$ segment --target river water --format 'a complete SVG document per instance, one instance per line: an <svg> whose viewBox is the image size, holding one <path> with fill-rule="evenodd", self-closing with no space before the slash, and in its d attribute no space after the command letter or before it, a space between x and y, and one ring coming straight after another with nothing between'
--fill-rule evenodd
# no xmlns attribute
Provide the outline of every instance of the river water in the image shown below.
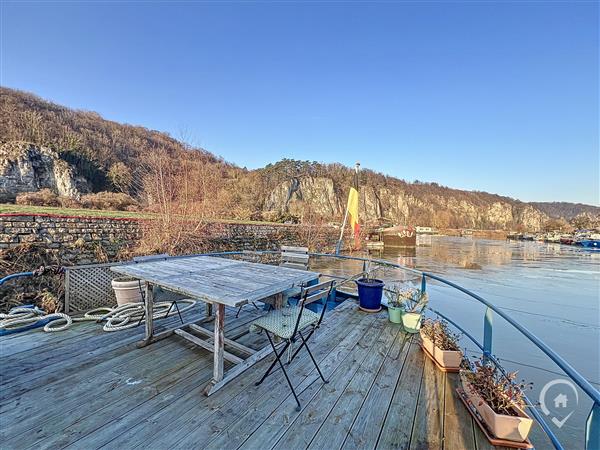
<svg viewBox="0 0 600 450"><path fill-rule="evenodd" d="M418 247L411 249L397 249L370 253L371 257L381 258L412 268L433 273L473 291L500 308L518 322L527 328L560 355L596 387L600 387L600 312L599 303L600 281L600 252L587 251L576 247L534 242L488 240L456 237L434 236L419 236ZM549 382L568 379L555 364L533 344L497 314L493 321L493 352L508 370L519 370L519 377L535 384L528 394L533 403L540 401L540 394ZM543 400L547 413L545 418L567 448L583 448L585 420L592 403L579 389L576 395L570 387L561 382L556 382L546 390ZM429 305L458 323L482 343L485 306L461 292L437 282L428 282ZM360 272L360 262L327 262L329 273ZM415 278L409 274L393 271L381 275L386 281ZM539 449L549 446L538 428L532 435ZM475 354L476 346L464 337L462 345L470 353ZM568 402L554 403L564 393ZM558 426L571 412L571 416Z"/></svg>

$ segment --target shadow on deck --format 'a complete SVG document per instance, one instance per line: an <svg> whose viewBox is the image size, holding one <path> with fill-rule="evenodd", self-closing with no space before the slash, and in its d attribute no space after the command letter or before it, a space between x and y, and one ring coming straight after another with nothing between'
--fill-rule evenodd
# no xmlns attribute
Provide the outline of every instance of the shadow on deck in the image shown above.
<svg viewBox="0 0 600 450"><path fill-rule="evenodd" d="M279 370L259 386L253 386L273 359L268 357L210 397L205 397L201 391L211 377L213 355L174 335L141 350L134 345L142 335L142 328L105 334L95 323L80 324L63 333L32 332L0 338L1 369L0 414L2 448L126 448L171 449L175 448L254 449L333 449L337 448L484 449L490 446L456 396L457 375L440 373L420 350L416 338L406 335L382 313L371 315L360 312L352 301L348 301L328 314L311 346L329 383L323 385L305 351L301 352L289 368L302 403L302 411L296 412L296 404ZM248 306L237 319L234 310L227 310L226 336L242 332L259 313ZM265 346L264 335L248 334L239 339L241 343L256 348ZM203 306L199 305L185 315L203 317ZM155 322L163 327L174 324L175 317Z"/></svg>

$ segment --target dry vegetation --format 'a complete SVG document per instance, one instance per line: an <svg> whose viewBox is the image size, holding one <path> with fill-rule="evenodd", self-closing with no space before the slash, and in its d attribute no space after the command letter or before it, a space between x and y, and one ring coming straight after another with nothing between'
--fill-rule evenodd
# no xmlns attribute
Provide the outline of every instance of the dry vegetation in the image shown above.
<svg viewBox="0 0 600 450"><path fill-rule="evenodd" d="M44 189L34 192L17 194L16 204L20 205L41 206L52 206L66 208L80 208L121 211L136 211L139 207L139 203L128 194L111 192L101 192L83 195L79 199L59 196L49 189Z"/></svg>
<svg viewBox="0 0 600 450"><path fill-rule="evenodd" d="M352 179L352 169L339 164L324 164L307 161L284 160L261 169L249 171L226 162L201 148L177 140L167 134L136 126L125 125L104 119L95 112L77 111L48 102L30 94L6 88L0 88L0 142L25 141L55 149L61 158L75 168L78 175L87 179L93 193L74 200L56 198L47 193L21 195L20 204L47 205L127 210L138 209L151 212L163 212L167 206L180 217L193 218L200 221L210 218L246 220L263 220L298 223L332 221L340 221L340 217L321 217L309 208L298 216L279 211L265 211L265 203L270 193L282 182L308 177L332 179L337 199L343 204ZM503 202L519 207L526 205L513 199L482 192L463 191L420 181L409 182L364 169L361 173L361 185L416 199L410 206L410 220L412 224L449 228L472 227L471 221L460 208L451 205L467 204L483 209L495 202ZM577 211L568 204L553 204L551 211L565 211L572 215ZM479 228L495 228L494 224L481 222Z"/></svg>

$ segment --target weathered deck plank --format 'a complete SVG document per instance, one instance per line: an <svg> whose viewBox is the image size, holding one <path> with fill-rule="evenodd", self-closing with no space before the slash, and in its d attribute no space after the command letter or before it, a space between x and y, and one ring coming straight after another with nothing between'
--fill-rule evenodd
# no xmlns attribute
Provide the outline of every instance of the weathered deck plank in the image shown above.
<svg viewBox="0 0 600 450"><path fill-rule="evenodd" d="M132 421L129 430L123 429L122 434L117 434L114 429L107 429L107 433L113 433L110 448L130 448L136 445L143 446L148 445L169 446L181 440L191 433L200 434L204 431L202 427L206 425L210 418L225 420L232 417L227 411L233 414L240 414L262 395L266 393L280 381L275 373L257 388L252 385L263 372L270 361L265 360L257 364L253 369L254 377L241 377L235 380L225 389L212 396L200 401L202 393L193 391L148 415L144 419L137 422ZM323 343L336 338L341 331L336 325L346 316L342 313L333 313L329 319L326 326L321 330L316 339ZM352 317L348 322L351 327L358 317ZM208 432L212 432L211 427L207 427ZM301 363L307 364L306 358ZM162 433L167 428L169 433Z"/></svg>
<svg viewBox="0 0 600 450"><path fill-rule="evenodd" d="M111 333L105 333L100 330L99 326L92 323L76 324L71 330L79 330L83 331L81 339L76 335L71 335L68 341L62 341L54 347L60 348L71 345L80 346L83 351L75 356L67 357L58 351L54 359L41 361L31 354L25 354L9 357L15 360L15 364L23 364L35 362L35 370L19 372L19 376L10 378L4 372L4 365L0 374L0 378L3 389L0 390L0 405L11 399L30 391L34 387L45 386L58 380L63 380L77 372L81 372L91 367L101 366L113 366L116 362L121 361L120 357L131 354L133 344L141 338L143 332L142 327ZM229 308L228 334L236 334L241 326L247 331L247 324L259 315L256 311L251 311L239 319L235 319L236 310ZM157 331L169 328L180 321L176 315L157 322ZM184 311L184 320L201 317L202 305L199 309ZM91 335L101 335L105 337L99 346L88 346L88 340ZM30 339L36 340L46 335L51 334L56 337L60 334L37 331L30 335ZM39 345L42 353L52 347L52 343L44 343Z"/></svg>
<svg viewBox="0 0 600 450"><path fill-rule="evenodd" d="M288 368L302 404L301 412L295 412L295 402L279 368L259 386L253 386L273 359L266 358L209 398L202 395L203 386L212 376L212 354L174 336L143 349L134 348L144 327L117 333L103 333L94 323L79 325L63 335L38 332L0 338L0 350L7 347L9 363L0 365L0 422L11 425L0 428L0 438L3 448L63 448L80 449L161 448L267 449L271 448L354 449L393 448L416 449L493 449L477 428L455 393L456 374L442 374L422 353L414 336L405 335L382 314L369 315L358 311L355 304L349 301L327 314L322 327L311 342L311 348L330 384L323 384L306 352L302 351ZM246 308L236 320L236 309L227 309L226 335L241 334L261 311ZM250 333L241 337L239 343L246 349L260 349L265 343L264 335ZM175 318L157 321L165 326L173 325Z"/></svg>
<svg viewBox="0 0 600 450"><path fill-rule="evenodd" d="M344 366L339 368L338 373L333 377L334 381L323 387L295 419L293 423L274 447L278 449L301 448L307 448L323 423L335 406L341 395L346 392L346 388L360 369L358 377L363 378L363 376L374 371L382 361L382 356L386 355L398 331L395 327L385 327L382 332L378 331L360 342L357 346L357 352Z"/></svg>
<svg viewBox="0 0 600 450"><path fill-rule="evenodd" d="M458 384L458 374L446 373L445 396L444 433L444 449L451 449L459 448L467 450L475 449L475 439L473 425L473 421L469 413L462 404L455 389Z"/></svg>
<svg viewBox="0 0 600 450"><path fill-rule="evenodd" d="M150 385L169 372L194 361L197 356L209 354L191 345L178 344L176 340L160 342L145 351L136 349L132 346L128 352L83 371L74 371L68 376L53 383L34 387L24 394L4 404L0 408L3 420L15 421L14 425L8 429L0 429L0 438L5 440L15 433L17 436L28 431L34 425L40 429L47 421L54 427L72 418L74 413L81 418L86 411L94 411L94 407L100 408L123 395L128 395L139 388L138 384ZM231 327L236 325L232 320Z"/></svg>
<svg viewBox="0 0 600 450"><path fill-rule="evenodd" d="M379 377L383 365L389 357L391 352L400 353L404 342L405 333L400 332L400 327L389 326L388 330L396 330L391 346L383 347L378 354L371 353L371 360L361 366L338 400L335 406L331 411L309 445L309 449L337 449L341 447L346 439L357 415L360 411L375 382ZM377 442L375 437L373 445ZM377 405L378 409L382 405Z"/></svg>
<svg viewBox="0 0 600 450"><path fill-rule="evenodd" d="M421 381L420 392L412 434L410 445L410 450L441 450L443 447L443 431L445 388L445 375L442 371L437 370L433 361L424 355L421 356L424 358L424 370L423 377Z"/></svg>
<svg viewBox="0 0 600 450"><path fill-rule="evenodd" d="M358 413L347 436L342 448L351 449L375 448L379 435L381 427L383 423L402 370L410 347L410 336L400 334L386 359L380 372L375 379L374 384Z"/></svg>
<svg viewBox="0 0 600 450"><path fill-rule="evenodd" d="M385 449L405 449L409 447L410 442L417 401L419 394L419 388L423 372L423 356L419 347L413 340L392 400L376 448Z"/></svg>
<svg viewBox="0 0 600 450"><path fill-rule="evenodd" d="M213 414L202 426L200 432L194 431L190 433L175 446L178 450L193 447L202 447L225 431L229 430L232 423L241 418L245 424L247 419L258 425L264 421L264 414L270 412L268 408L261 409L259 405L270 405L274 408L280 403L282 398L286 399L290 394L289 388L282 377L282 373L278 371L269 376L260 386L254 388L255 392L239 396L226 405L226 409L220 410ZM306 354L299 354L288 372L293 384L297 386L307 379L314 380L313 372L314 367ZM323 346L319 348L313 344L315 356L319 361L326 354L335 349L342 335L339 328L336 333L329 338L334 340L315 340ZM259 379L265 369L257 372L253 381ZM247 416L246 411L254 411L254 416ZM255 394L262 391L262 395Z"/></svg>
<svg viewBox="0 0 600 450"><path fill-rule="evenodd" d="M245 414L235 423L222 432L209 443L206 448L218 449L226 447L231 448L236 448L243 445L247 448L269 448L274 445L281 433L283 433L289 424L291 416L297 415L295 401L287 386L282 384L282 393L273 392L263 400L254 404L252 409ZM320 364L321 369L326 377L335 378L335 373L349 358L354 350L360 347L356 344L365 334L366 330L374 336L380 328L372 326L373 322L366 319L349 331L340 341ZM308 363L309 376L305 378L299 383L294 383L302 405L305 406L318 391L325 386L312 366ZM276 373L275 377L282 377L282 373Z"/></svg>

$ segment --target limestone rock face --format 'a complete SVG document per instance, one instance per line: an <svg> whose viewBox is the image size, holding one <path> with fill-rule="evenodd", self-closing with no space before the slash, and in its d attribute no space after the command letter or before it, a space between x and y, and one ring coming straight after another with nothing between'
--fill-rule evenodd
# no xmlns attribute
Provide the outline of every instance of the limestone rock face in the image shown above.
<svg viewBox="0 0 600 450"><path fill-rule="evenodd" d="M59 195L69 197L77 197L80 193L80 188L85 188L85 181L78 178L69 164L62 160L56 152L49 148L36 146L32 144L23 142L9 142L0 146L0 202L14 201L18 193L38 191L45 188L49 188Z"/></svg>
<svg viewBox="0 0 600 450"><path fill-rule="evenodd" d="M494 202L485 209L483 213L485 221L492 225L496 228L503 229L507 229L511 227L514 221L513 210L512 205L504 202Z"/></svg>
<svg viewBox="0 0 600 450"><path fill-rule="evenodd" d="M516 222L520 224L527 230L534 231L538 231L542 230L544 222L550 218L547 215L536 209L530 205L524 205L520 208L516 207L516 212L515 216Z"/></svg>
<svg viewBox="0 0 600 450"><path fill-rule="evenodd" d="M318 178L306 177L301 179L295 178L280 184L270 193L265 202L265 210L295 215L300 217L305 214L306 208L310 208L312 213L321 215L325 217L336 217L343 213L343 206L334 188L334 184L332 180L328 178Z"/></svg>
<svg viewBox="0 0 600 450"><path fill-rule="evenodd" d="M550 217L530 205L519 202L515 204L500 200L491 202L475 201L450 195L429 194L416 196L400 188L367 185L360 188L360 214L362 223L374 223L378 222L439 227L444 228L509 229L520 226L530 231L539 231ZM264 205L264 211L283 213L301 217L309 210L314 214L318 214L334 222L342 221L348 193L334 185L333 180L325 177L317 178L305 177L292 179L276 186L270 193Z"/></svg>

